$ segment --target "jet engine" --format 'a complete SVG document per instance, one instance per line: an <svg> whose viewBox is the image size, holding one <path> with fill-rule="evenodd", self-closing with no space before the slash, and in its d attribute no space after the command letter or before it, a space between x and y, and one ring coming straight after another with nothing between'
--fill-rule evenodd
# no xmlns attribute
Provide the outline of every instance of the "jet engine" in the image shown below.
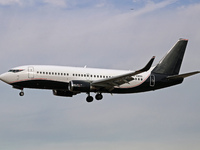
<svg viewBox="0 0 200 150"><path fill-rule="evenodd" d="M79 80L73 80L71 81L70 81L68 86L68 90L72 92L90 92L91 88L90 82Z"/></svg>

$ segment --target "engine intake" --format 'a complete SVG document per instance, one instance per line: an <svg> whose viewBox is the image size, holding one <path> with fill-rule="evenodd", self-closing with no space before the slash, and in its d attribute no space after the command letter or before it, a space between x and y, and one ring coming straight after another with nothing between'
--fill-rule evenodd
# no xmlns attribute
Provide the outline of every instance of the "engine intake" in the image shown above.
<svg viewBox="0 0 200 150"><path fill-rule="evenodd" d="M73 80L71 81L70 81L68 86L68 90L72 92L90 92L91 86L89 82L80 80Z"/></svg>

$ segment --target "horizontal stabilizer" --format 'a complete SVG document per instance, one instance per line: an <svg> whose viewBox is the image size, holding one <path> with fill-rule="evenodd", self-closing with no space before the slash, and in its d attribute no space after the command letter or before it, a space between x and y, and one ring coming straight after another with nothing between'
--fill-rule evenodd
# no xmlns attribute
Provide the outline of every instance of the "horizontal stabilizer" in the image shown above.
<svg viewBox="0 0 200 150"><path fill-rule="evenodd" d="M178 75L168 76L167 79L182 79L196 74L200 73L200 71L194 71L196 72L192 72Z"/></svg>

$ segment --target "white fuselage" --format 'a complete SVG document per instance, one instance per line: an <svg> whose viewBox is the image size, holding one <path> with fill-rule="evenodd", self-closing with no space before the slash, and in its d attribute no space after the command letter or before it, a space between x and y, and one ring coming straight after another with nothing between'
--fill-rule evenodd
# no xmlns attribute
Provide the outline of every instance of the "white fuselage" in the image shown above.
<svg viewBox="0 0 200 150"><path fill-rule="evenodd" d="M68 83L73 80L81 80L88 81L92 82L92 81L104 79L109 78L123 74L129 73L130 71L115 70L103 69L88 68L84 67L83 68L77 67L54 66L36 65L30 65L28 66L22 66L11 69L9 72L2 74L0 77L1 80L11 85L15 83L34 80L48 80L52 81ZM134 80L133 80L128 83L122 84L124 85L117 86L114 88L132 88L141 84L150 76L151 71L153 67L147 72L145 72L132 77L134 77Z"/></svg>

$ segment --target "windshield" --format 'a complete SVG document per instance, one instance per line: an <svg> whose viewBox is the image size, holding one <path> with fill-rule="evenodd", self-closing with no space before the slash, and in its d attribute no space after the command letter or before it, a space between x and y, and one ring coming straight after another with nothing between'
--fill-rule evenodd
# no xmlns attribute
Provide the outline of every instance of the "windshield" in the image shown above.
<svg viewBox="0 0 200 150"><path fill-rule="evenodd" d="M7 72L11 72L15 73L23 71L23 69L12 69Z"/></svg>

